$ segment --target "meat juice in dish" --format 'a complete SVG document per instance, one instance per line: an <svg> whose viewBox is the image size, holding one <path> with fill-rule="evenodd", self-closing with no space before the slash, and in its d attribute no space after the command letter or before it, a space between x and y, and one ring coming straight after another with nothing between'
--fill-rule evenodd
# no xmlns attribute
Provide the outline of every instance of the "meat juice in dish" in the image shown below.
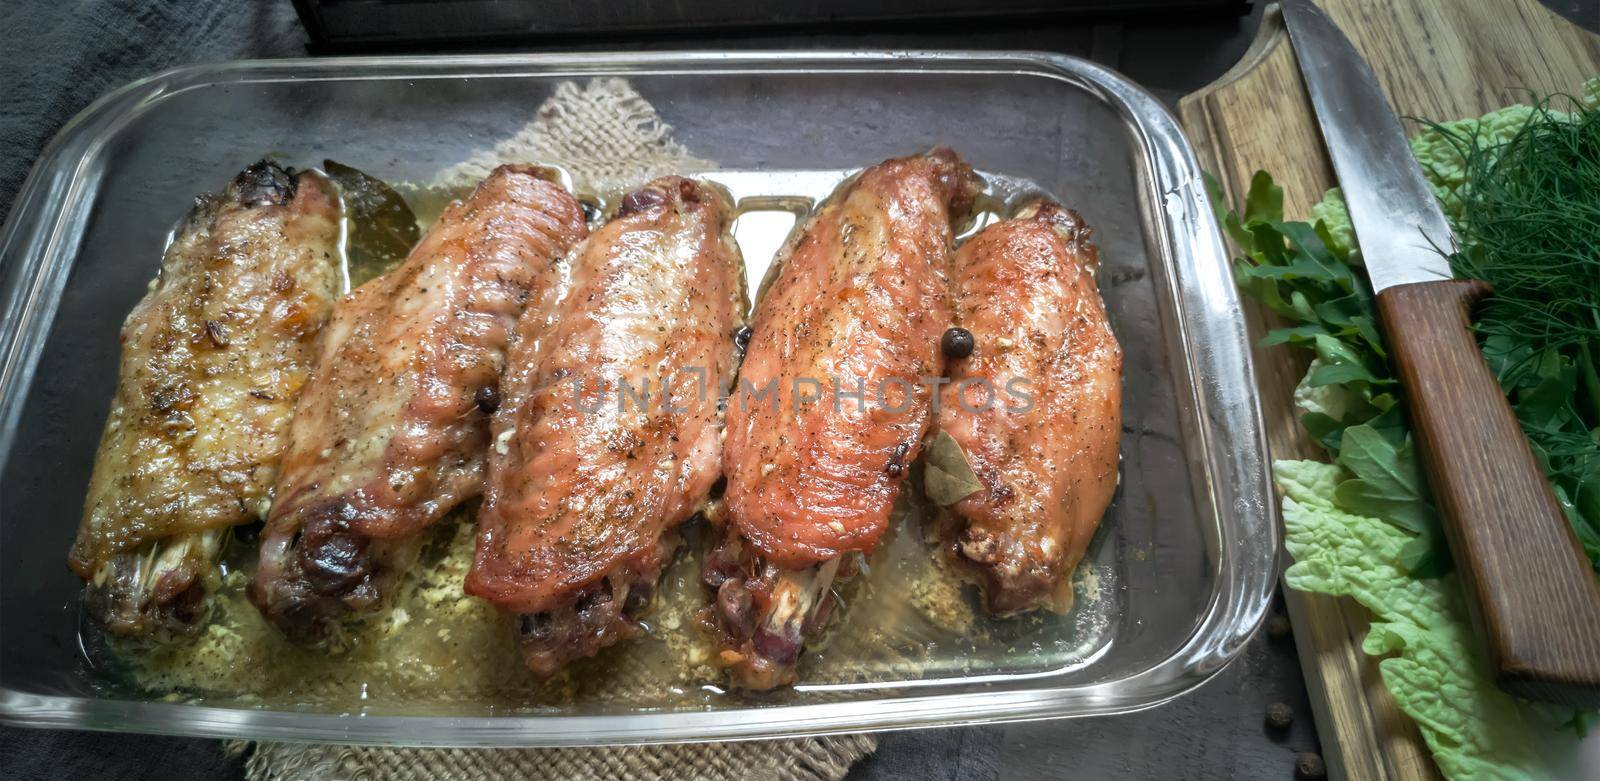
<svg viewBox="0 0 1600 781"><path fill-rule="evenodd" d="M489 420L512 334L525 305L559 280L562 257L587 234L583 209L544 169L508 164L495 169L469 196L447 208L402 265L362 285L338 302L324 333L316 366L297 407L249 595L268 620L293 638L319 642L337 633L344 618L376 608L399 574L414 561L422 530L482 489Z"/></svg>
<svg viewBox="0 0 1600 781"><path fill-rule="evenodd" d="M718 660L737 687L760 690L792 682L801 648L829 620L832 580L854 568L853 558L872 552L888 524L890 510L931 422L932 379L944 371L938 342L951 317L947 276L956 224L966 219L982 186L972 169L947 149L890 161L866 169L835 192L781 250L756 306L749 344L728 409L724 456L726 529L720 547L709 555L702 578L716 596L704 619L719 644Z"/></svg>
<svg viewBox="0 0 1600 781"><path fill-rule="evenodd" d="M971 332L970 356L949 359L950 383L943 388L936 425L959 444L982 488L946 510L939 524L949 560L978 583L987 611L1000 616L1040 607L1064 614L1072 603L1071 577L1116 490L1121 429L1122 353L1109 324L1094 277L1098 257L1089 228L1078 214L1047 201L1028 206L1015 218L987 227L959 247L954 266L955 324Z"/></svg>
<svg viewBox="0 0 1600 781"><path fill-rule="evenodd" d="M743 262L731 235L732 205L718 190L693 180L669 175L623 197L616 216L590 236L571 256L569 288L552 309L528 308L522 315L495 417L485 496L478 515L479 541L465 590L519 616L518 635L528 667L542 676L640 631L638 620L679 543L676 527L702 509L721 473L722 417L718 402L731 384L737 359L734 335L746 318Z"/></svg>
<svg viewBox="0 0 1600 781"><path fill-rule="evenodd" d="M314 360L314 336L326 321L338 291L339 200L329 183L317 172L291 173L265 160L242 171L219 196L201 195L164 254L159 275L122 325L118 385L96 457L81 524L69 558L70 568L88 583L84 603L90 615L114 636L160 639L191 629L204 615L219 575L215 564L229 529L262 517L283 451L293 406Z"/></svg>

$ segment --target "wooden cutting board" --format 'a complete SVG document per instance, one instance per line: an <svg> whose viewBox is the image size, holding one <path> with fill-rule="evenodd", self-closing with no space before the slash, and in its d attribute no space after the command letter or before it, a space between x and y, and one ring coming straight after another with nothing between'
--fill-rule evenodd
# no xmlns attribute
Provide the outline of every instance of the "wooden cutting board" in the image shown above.
<svg viewBox="0 0 1600 781"><path fill-rule="evenodd" d="M1600 74L1600 38L1577 28L1531 0L1318 0L1370 63L1400 115L1444 121L1481 114L1525 99L1531 93L1579 92L1587 79ZM1286 216L1308 220L1310 208L1335 182L1280 14L1269 6L1255 41L1241 62L1217 81L1180 101L1179 114L1204 167L1222 182L1230 204L1240 204L1254 170L1267 169L1284 188ZM1368 613L1353 601L1284 590L1323 750L1333 779L1398 781L1441 778L1416 728L1383 689L1376 664L1359 650L1368 627ZM1308 360L1281 346L1256 349L1254 357L1263 413L1273 458L1323 458L1320 450L1305 437L1290 397ZM1277 325L1276 318L1249 300L1244 303L1254 339Z"/></svg>

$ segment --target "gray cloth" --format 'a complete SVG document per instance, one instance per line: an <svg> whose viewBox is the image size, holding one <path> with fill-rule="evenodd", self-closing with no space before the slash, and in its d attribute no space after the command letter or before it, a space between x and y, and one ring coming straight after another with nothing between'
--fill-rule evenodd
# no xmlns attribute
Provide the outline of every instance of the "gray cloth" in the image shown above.
<svg viewBox="0 0 1600 781"><path fill-rule="evenodd" d="M306 36L289 2L214 2L207 0L6 0L0 3L0 29L7 44L0 47L0 204L0 214L8 214L23 180L46 143L69 119L99 97L124 84L177 65L244 58L297 56L303 54Z"/></svg>
<svg viewBox="0 0 1600 781"><path fill-rule="evenodd" d="M45 145L66 122L100 96L128 82L180 64L252 57L296 56L304 52L305 35L289 2L238 3L203 0L6 0L0 3L0 31L7 43L0 50L0 214L8 214L25 177ZM221 779L241 776L243 759L226 757L214 741L0 728L0 777L11 779Z"/></svg>

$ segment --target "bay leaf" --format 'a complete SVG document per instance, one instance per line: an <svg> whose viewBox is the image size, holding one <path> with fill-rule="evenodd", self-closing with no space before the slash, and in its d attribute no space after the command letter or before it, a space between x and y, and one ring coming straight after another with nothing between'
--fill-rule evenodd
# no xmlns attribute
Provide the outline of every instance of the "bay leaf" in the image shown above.
<svg viewBox="0 0 1600 781"><path fill-rule="evenodd" d="M392 268L405 258L421 236L415 215L404 199L388 184L355 168L330 160L324 160L324 171L340 190L346 224L346 250L352 288Z"/></svg>
<svg viewBox="0 0 1600 781"><path fill-rule="evenodd" d="M924 490L929 499L939 506L953 505L970 495L984 489L983 484L979 481L959 443L945 431L939 431L929 443L923 456L923 466Z"/></svg>

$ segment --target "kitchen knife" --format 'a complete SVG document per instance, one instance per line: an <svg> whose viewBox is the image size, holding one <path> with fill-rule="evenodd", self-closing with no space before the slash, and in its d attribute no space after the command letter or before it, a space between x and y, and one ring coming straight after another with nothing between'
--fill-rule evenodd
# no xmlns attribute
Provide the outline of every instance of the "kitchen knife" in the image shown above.
<svg viewBox="0 0 1600 781"><path fill-rule="evenodd" d="M1498 384L1482 357L1471 327L1472 308L1491 290L1481 281L1453 279L1448 259L1439 250L1454 246L1448 225L1411 152L1407 139L1370 68L1329 17L1308 0L1282 0L1282 12L1344 197L1374 292L1391 357L1405 394L1407 411L1478 634L1485 640L1496 683L1512 695L1587 708L1600 707L1600 585Z"/></svg>

